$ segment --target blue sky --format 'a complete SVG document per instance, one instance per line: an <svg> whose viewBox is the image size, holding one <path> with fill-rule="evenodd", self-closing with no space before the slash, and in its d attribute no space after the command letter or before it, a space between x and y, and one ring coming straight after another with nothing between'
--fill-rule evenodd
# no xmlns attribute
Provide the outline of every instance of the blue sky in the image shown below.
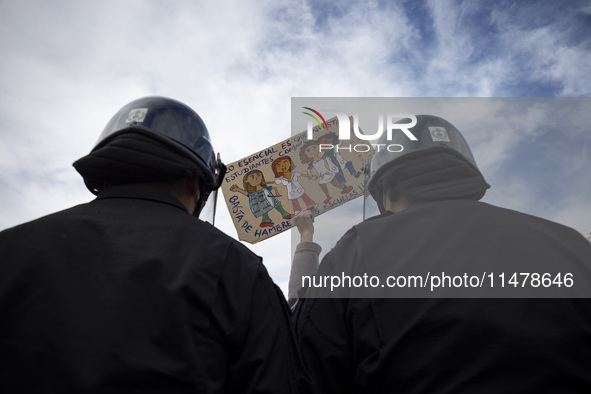
<svg viewBox="0 0 591 394"><path fill-rule="evenodd" d="M591 3L587 1L309 1L275 0L262 1L88 0L2 0L0 10L0 230L93 199L70 164L90 150L108 119L129 100L148 95L164 95L186 102L202 116L223 159L229 163L286 138L291 134L291 97L575 97L583 107L591 93ZM475 155L492 186L490 202L557 220L585 233L591 230L588 198L590 190L589 132L582 128L540 125L541 114L531 110L515 144L508 145L501 132L492 142L507 149L487 149L484 135L474 135ZM250 247L263 258L273 278L284 288L290 268L290 235L284 234ZM228 213L220 211L217 224L230 235L236 236ZM577 123L589 119L589 112L582 111Z"/></svg>

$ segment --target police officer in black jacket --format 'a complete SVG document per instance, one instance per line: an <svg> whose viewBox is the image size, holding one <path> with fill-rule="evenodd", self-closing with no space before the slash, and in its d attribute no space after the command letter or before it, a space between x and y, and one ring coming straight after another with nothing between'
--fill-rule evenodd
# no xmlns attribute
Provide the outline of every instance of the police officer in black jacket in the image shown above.
<svg viewBox="0 0 591 394"><path fill-rule="evenodd" d="M377 151L372 159L368 187L383 213L350 229L320 263L315 284L309 285L295 312L296 332L307 369L312 379L311 393L587 393L591 387L591 245L575 230L539 218L479 202L488 187L463 137L452 124L436 116L418 115L416 125L411 130L418 141L392 140L404 145L404 152Z"/></svg>
<svg viewBox="0 0 591 394"><path fill-rule="evenodd" d="M270 278L260 259L239 243L197 217L210 196L218 189L225 167L214 154L207 129L198 114L181 102L161 97L145 97L125 105L108 123L91 153L73 164L89 188L97 196L96 200L3 231L0 236L0 393L160 392L168 393L296 393L300 382L300 366L285 300Z"/></svg>

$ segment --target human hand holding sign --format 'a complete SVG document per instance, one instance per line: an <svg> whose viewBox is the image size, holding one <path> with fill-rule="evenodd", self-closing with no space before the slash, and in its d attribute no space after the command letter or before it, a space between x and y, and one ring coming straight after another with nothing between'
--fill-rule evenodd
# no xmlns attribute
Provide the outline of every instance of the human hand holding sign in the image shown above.
<svg viewBox="0 0 591 394"><path fill-rule="evenodd" d="M308 206L305 210L301 211L293 220L300 234L300 242L313 242L314 227L313 222L314 224L314 206Z"/></svg>

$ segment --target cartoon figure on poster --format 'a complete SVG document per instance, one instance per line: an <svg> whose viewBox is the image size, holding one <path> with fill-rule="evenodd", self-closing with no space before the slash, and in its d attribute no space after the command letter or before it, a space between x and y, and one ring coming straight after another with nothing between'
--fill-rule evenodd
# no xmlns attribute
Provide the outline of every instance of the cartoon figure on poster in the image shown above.
<svg viewBox="0 0 591 394"><path fill-rule="evenodd" d="M328 211L341 206L356 198L364 195L364 186L361 168L373 155L374 150L354 135L347 141L341 141L336 130L340 124L335 116L316 129L304 131L293 136L227 165L228 170L220 187L238 235L239 239L253 244L294 228L295 224L292 219L309 207L313 208L315 215L321 215ZM369 150L353 151L351 146L362 144L369 147Z"/></svg>
<svg viewBox="0 0 591 394"><path fill-rule="evenodd" d="M248 197L250 207L255 217L263 217L259 227L270 227L274 226L274 222L269 218L269 212L275 209L282 215L283 219L291 219L292 215L288 212L284 210L280 202L277 198L279 196L276 187L267 186L263 173L258 170L253 170L246 173L243 178L244 190L236 185L230 186L230 191L240 193Z"/></svg>
<svg viewBox="0 0 591 394"><path fill-rule="evenodd" d="M330 145L333 147L329 150L323 150L324 157L331 161L338 169L338 171L335 175L338 181L341 185L345 185L346 182L343 169L345 169L357 179L361 174L360 172L355 170L352 162L344 159L335 147L340 145L337 133L331 132L317 138L319 145Z"/></svg>
<svg viewBox="0 0 591 394"><path fill-rule="evenodd" d="M313 201L306 193L306 191L298 180L302 176L308 177L298 172L293 172L294 164L290 156L283 156L273 161L271 165L273 171L276 179L274 183L284 185L287 189L287 198L291 201L294 211L294 216L297 216L301 212L302 208L298 200L300 197L305 204L304 208L312 206L314 210L319 205Z"/></svg>
<svg viewBox="0 0 591 394"><path fill-rule="evenodd" d="M342 194L346 194L353 190L353 187L345 184L341 184L336 176L340 169L320 151L318 141L314 140L307 140L302 146L299 153L301 162L304 164L308 164L308 175L314 180L318 180L319 185L326 197L324 203L327 204L332 198L329 193L327 184L330 183L336 188L340 189ZM314 169L317 175L312 175L312 169Z"/></svg>

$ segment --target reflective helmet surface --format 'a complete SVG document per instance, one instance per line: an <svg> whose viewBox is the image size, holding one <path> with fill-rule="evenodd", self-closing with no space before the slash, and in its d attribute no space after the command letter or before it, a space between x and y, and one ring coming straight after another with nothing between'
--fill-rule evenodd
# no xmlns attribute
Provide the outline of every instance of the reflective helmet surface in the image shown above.
<svg viewBox="0 0 591 394"><path fill-rule="evenodd" d="M407 129L417 138L416 142L401 132L393 134L392 140L388 140L385 132L377 142L377 148L370 163L368 188L371 193L376 188L378 180L391 166L406 159L417 155L434 153L444 151L452 152L459 156L477 169L476 163L467 142L457 128L444 119L431 115L416 115L417 122L414 127ZM392 148L392 151L388 150L387 146L399 146L404 148L400 151L394 151L400 148ZM404 118L396 123L409 123Z"/></svg>
<svg viewBox="0 0 591 394"><path fill-rule="evenodd" d="M98 149L119 135L130 132L145 133L165 144L172 147L185 156L194 160L203 173L203 183L207 190L215 190L219 185L219 172L222 164L216 158L207 128L198 114L188 106L178 101L163 97L145 97L133 101L122 108L112 117L102 132L93 150Z"/></svg>

